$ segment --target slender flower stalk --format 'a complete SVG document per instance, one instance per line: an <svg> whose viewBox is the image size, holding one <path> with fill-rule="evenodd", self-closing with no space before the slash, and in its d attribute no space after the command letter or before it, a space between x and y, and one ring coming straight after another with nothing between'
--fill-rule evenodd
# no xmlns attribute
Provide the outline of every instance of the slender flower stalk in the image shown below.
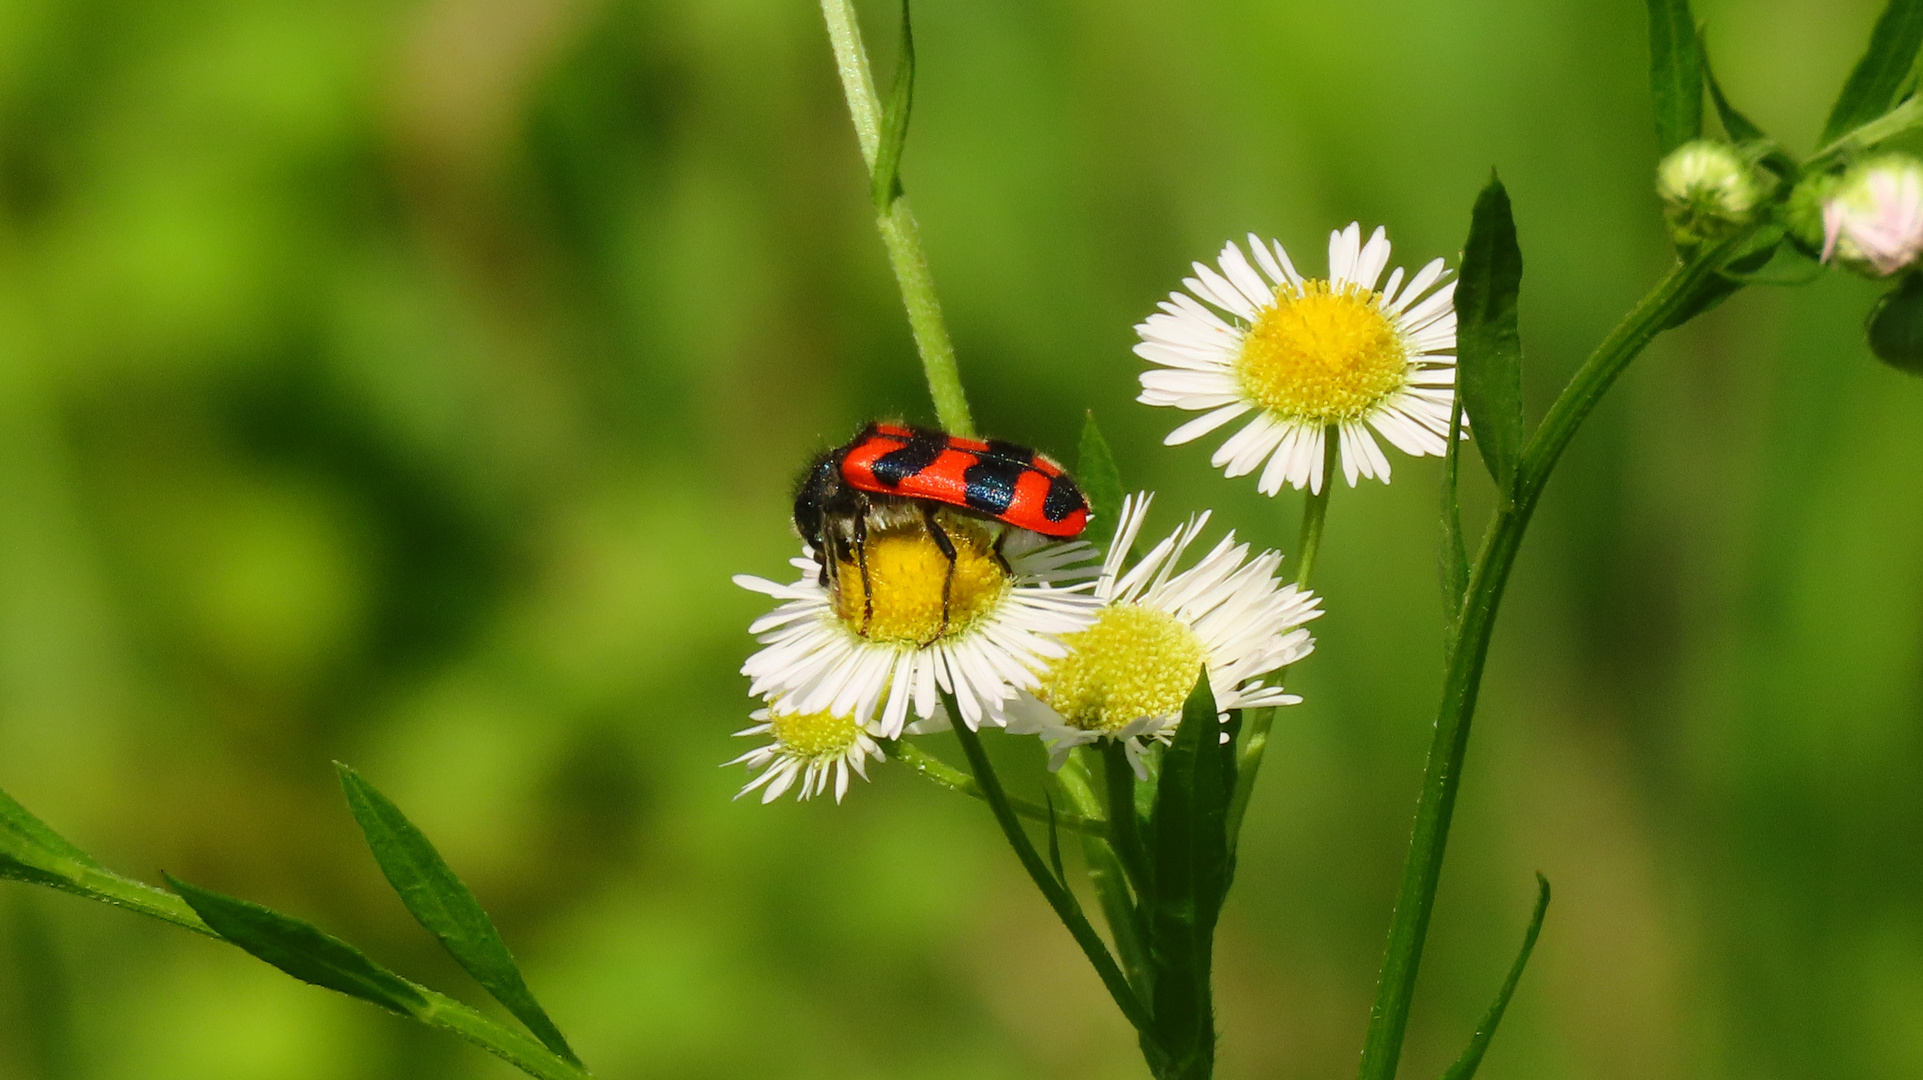
<svg viewBox="0 0 1923 1080"><path fill-rule="evenodd" d="M1481 678L1500 600L1530 519L1553 470L1577 430L1612 383L1658 334L1669 327L1729 258L1749 240L1752 230L1744 230L1698 252L1672 269L1605 338L1560 395L1522 453L1514 502L1499 506L1473 570L1461 618L1447 644L1445 682L1410 845L1360 1066L1359 1080L1392 1080L1395 1074L1443 860Z"/></svg>
<svg viewBox="0 0 1923 1080"><path fill-rule="evenodd" d="M1324 454L1320 485L1312 485L1305 500L1299 539L1295 581L1297 588L1306 590L1321 542L1332 487L1330 482L1337 460L1339 441L1333 433L1324 438ZM1226 829L1232 851L1235 845L1260 768L1274 721L1280 709L1271 708L1251 712L1248 732L1238 761L1237 784L1228 813ZM1283 667L1275 676L1278 681L1287 677L1288 667Z"/></svg>
<svg viewBox="0 0 1923 1080"><path fill-rule="evenodd" d="M919 230L905 195L896 195L878 215L878 224L908 315L938 418L943 428L953 434L973 437L976 433L969 405L960 378L954 348L945 326ZM865 162L871 176L880 156L883 115L852 0L821 0L823 14L836 58L836 65Z"/></svg>
<svg viewBox="0 0 1923 1080"><path fill-rule="evenodd" d="M925 751L907 739L882 744L884 750L892 758L901 762L917 774L941 787L987 802L989 797L975 779ZM1052 823L1059 828L1099 839L1108 833L1099 806L1081 813L1052 808L1011 796L1007 799L1014 812L1020 816L1044 825Z"/></svg>

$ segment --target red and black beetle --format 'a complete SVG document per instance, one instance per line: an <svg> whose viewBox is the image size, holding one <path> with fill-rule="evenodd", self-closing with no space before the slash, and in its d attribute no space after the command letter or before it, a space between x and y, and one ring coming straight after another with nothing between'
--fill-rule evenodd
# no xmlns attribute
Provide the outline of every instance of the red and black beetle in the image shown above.
<svg viewBox="0 0 1923 1080"><path fill-rule="evenodd" d="M949 579L944 582L944 632L956 550L936 514L946 507L1059 539L1081 534L1091 515L1085 496L1057 463L1029 448L997 440L982 441L894 423L877 422L866 425L848 444L819 454L800 478L793 506L796 529L815 551L823 587L829 584L840 562L851 561L861 568L866 598L866 544L868 530L897 527L917 517L949 563ZM1001 537L996 538L995 553L999 559Z"/></svg>

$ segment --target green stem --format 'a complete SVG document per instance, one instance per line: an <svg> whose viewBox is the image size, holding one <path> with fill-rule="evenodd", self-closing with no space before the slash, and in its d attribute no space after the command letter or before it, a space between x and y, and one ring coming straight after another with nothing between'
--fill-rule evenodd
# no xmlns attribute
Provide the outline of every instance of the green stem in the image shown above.
<svg viewBox="0 0 1923 1080"><path fill-rule="evenodd" d="M900 761L919 775L938 785L986 802L989 798L975 779L904 739L893 742L884 742L881 747L888 756ZM1056 809L1052 819L1058 827L1097 838L1107 836L1107 826L1097 812L1071 813ZM1011 796L1008 801L1018 815L1046 825L1051 819L1049 808Z"/></svg>
<svg viewBox="0 0 1923 1080"><path fill-rule="evenodd" d="M1325 446L1319 490L1311 490L1305 500L1298 545L1298 561L1294 582L1300 588L1306 588L1321 543L1339 448L1339 429L1331 425L1325 433ZM1249 719L1248 733L1238 762L1236 787L1225 823L1232 853L1236 845L1278 708L1258 710ZM1287 675L1285 667L1274 676L1278 681Z"/></svg>
<svg viewBox="0 0 1923 1080"><path fill-rule="evenodd" d="M1130 882L1139 896L1147 891L1149 878L1147 849L1142 839L1136 806L1136 776L1127 758L1127 748L1116 739L1103 739L1100 746L1106 795L1106 819L1110 824L1112 844L1120 858Z"/></svg>
<svg viewBox="0 0 1923 1080"><path fill-rule="evenodd" d="M1153 1037L1152 1018L1064 882L1058 880L1027 837L982 746L979 733L958 722L953 729L1001 829L1029 875L1078 944L1122 1012L1145 1040ZM951 694L942 693L950 717L962 715Z"/></svg>
<svg viewBox="0 0 1923 1080"><path fill-rule="evenodd" d="M1359 1072L1360 1080L1391 1080L1395 1074L1443 860L1481 678L1501 596L1534 509L1559 458L1590 411L1627 366L1716 273L1719 266L1748 239L1746 232L1701 252L1672 269L1605 338L1565 388L1523 451L1513 503L1499 507L1474 566L1463 611L1448 648L1445 682L1407 858Z"/></svg>
<svg viewBox="0 0 1923 1080"><path fill-rule="evenodd" d="M1331 425L1325 432L1325 446L1319 486L1319 490L1313 490L1306 496L1298 543L1298 563L1294 582L1300 587L1306 587L1318 553L1325 525L1328 504L1334 483L1335 467L1339 452L1339 428Z"/></svg>
<svg viewBox="0 0 1923 1080"><path fill-rule="evenodd" d="M976 431L921 240L919 228L905 196L896 196L879 215L877 222L900 290L939 422L950 433L972 437ZM879 153L883 112L875 88L852 0L820 0L848 107L869 173L873 174Z"/></svg>
<svg viewBox="0 0 1923 1080"><path fill-rule="evenodd" d="M1146 927L1119 857L1107 839L1084 833L1082 843L1089 879L1096 893L1127 979L1142 1000L1146 1000L1151 992ZM1057 783L1069 803L1087 816L1102 812L1102 800L1096 795L1089 763L1093 755L1088 747L1077 748L1055 775Z"/></svg>
<svg viewBox="0 0 1923 1080"><path fill-rule="evenodd" d="M112 873L95 866L39 849L23 846L17 850L10 847L5 852L20 868L6 875L132 911L202 935L224 941L180 896ZM427 1005L409 1015L423 1024L447 1031L497 1056L539 1080L589 1080L588 1071L560 1057L534 1039L512 1029L448 997L415 985Z"/></svg>

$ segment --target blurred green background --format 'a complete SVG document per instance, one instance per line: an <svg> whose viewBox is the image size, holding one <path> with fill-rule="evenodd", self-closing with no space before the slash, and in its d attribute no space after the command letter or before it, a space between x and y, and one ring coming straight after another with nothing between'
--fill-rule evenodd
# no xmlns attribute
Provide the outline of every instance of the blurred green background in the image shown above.
<svg viewBox="0 0 1923 1080"><path fill-rule="evenodd" d="M603 1077L1140 1078L1131 1036L978 807L886 768L842 805L735 803L748 620L764 606L728 575L785 573L787 483L804 457L875 414L930 418L815 5L803 0L8 0L0 5L0 784L110 866L155 881L161 870L306 915L419 980L481 998L386 890L341 802L328 761L348 760L411 812L494 912L556 1019ZM1871 286L1833 278L1801 291L1752 291L1650 350L1576 441L1508 592L1404 1074L1433 1077L1463 1044L1512 955L1541 868L1557 889L1540 950L1481 1075L1500 1078L1916 1077L1923 1064L1923 386L1870 360L1859 333ZM1642 4L1481 0L1375 3L921 0L921 80L905 172L982 426L1065 455L1092 406L1132 483L1161 489L1159 525L1206 505L1248 537L1292 548L1299 496L1268 500L1206 466L1212 442L1162 450L1176 416L1135 405L1131 327L1196 259L1254 228L1317 268L1330 227L1386 222L1406 263L1455 252L1492 163L1510 185L1527 260L1524 326L1537 408L1667 260L1654 200ZM1255 801L1219 948L1223 1077L1333 1078L1355 1066L1439 681L1433 463L1395 459L1395 484L1337 492L1318 583L1329 604ZM0 885L0 1078L506 1078L509 1068L453 1040L292 981L232 950L80 900ZM1699 0L1724 83L1746 112L1805 150L1881 5L1871 0ZM1031 740L999 746L1029 784L1042 756ZM885 73L893 11L865 7Z"/></svg>

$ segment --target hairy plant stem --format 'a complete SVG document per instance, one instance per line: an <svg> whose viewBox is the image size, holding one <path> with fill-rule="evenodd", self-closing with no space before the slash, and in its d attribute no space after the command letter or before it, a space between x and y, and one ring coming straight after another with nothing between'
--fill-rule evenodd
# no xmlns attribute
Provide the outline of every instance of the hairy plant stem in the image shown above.
<svg viewBox="0 0 1923 1080"><path fill-rule="evenodd" d="M938 785L986 802L989 798L975 779L925 751L905 738L892 742L882 742L882 748L888 756L900 761L919 775ZM1045 825L1052 821L1057 827L1099 838L1107 835L1108 829L1098 805L1090 809L1079 805L1076 812L1057 810L1051 815L1050 808L1011 796L1007 801L1018 815Z"/></svg>
<svg viewBox="0 0 1923 1080"><path fill-rule="evenodd" d="M1125 975L1141 1000L1148 1000L1151 990L1147 944L1148 931L1119 856L1108 839L1083 833L1082 842L1088 876L1099 900ZM1055 781L1069 803L1086 816L1103 813L1103 801L1095 792L1091 762L1099 755L1091 747L1077 747L1055 774Z"/></svg>
<svg viewBox="0 0 1923 1080"><path fill-rule="evenodd" d="M962 386L953 345L947 332L917 224L905 195L896 195L876 217L905 306L939 422L948 432L971 437L976 434L969 405ZM879 156L883 112L875 87L852 0L820 0L846 100L867 169L872 177Z"/></svg>
<svg viewBox="0 0 1923 1080"><path fill-rule="evenodd" d="M957 720L952 727L1000 827L1023 866L1084 953L1119 1008L1144 1039L1152 1038L1153 1023L1148 1010L1135 992L1065 882L1057 878L1026 835L985 752L978 733ZM961 714L950 692L941 692L949 716L959 718Z"/></svg>
<svg viewBox="0 0 1923 1080"><path fill-rule="evenodd" d="M1297 550L1297 564L1294 582L1299 588L1306 588L1320 547L1334 476L1334 467L1339 450L1339 428L1332 426L1325 431L1325 446L1319 488L1308 493L1305 500ZM1234 850L1264 754L1274 719L1280 707L1252 711L1249 715L1249 730L1238 762L1236 787L1227 816L1226 827L1230 849ZM1278 680L1286 677L1287 667L1274 676Z"/></svg>
<svg viewBox="0 0 1923 1080"><path fill-rule="evenodd" d="M35 848L0 844L1 849L27 870L9 876L129 910L217 940L225 941L181 897L70 858ZM539 1080L589 1080L588 1071L562 1058L535 1040L449 997L410 982L425 1004L405 1014L428 1026L447 1031L499 1057Z"/></svg>
<svg viewBox="0 0 1923 1080"><path fill-rule="evenodd" d="M1477 696L1500 600L1528 524L1555 465L1582 423L1622 371L1659 333L1668 328L1725 261L1749 239L1748 232L1702 250L1675 266L1614 328L1571 379L1523 450L1513 494L1501 500L1475 563L1461 613L1446 644L1443 692L1407 858L1360 1065L1360 1080L1391 1080L1395 1075L1442 865Z"/></svg>

